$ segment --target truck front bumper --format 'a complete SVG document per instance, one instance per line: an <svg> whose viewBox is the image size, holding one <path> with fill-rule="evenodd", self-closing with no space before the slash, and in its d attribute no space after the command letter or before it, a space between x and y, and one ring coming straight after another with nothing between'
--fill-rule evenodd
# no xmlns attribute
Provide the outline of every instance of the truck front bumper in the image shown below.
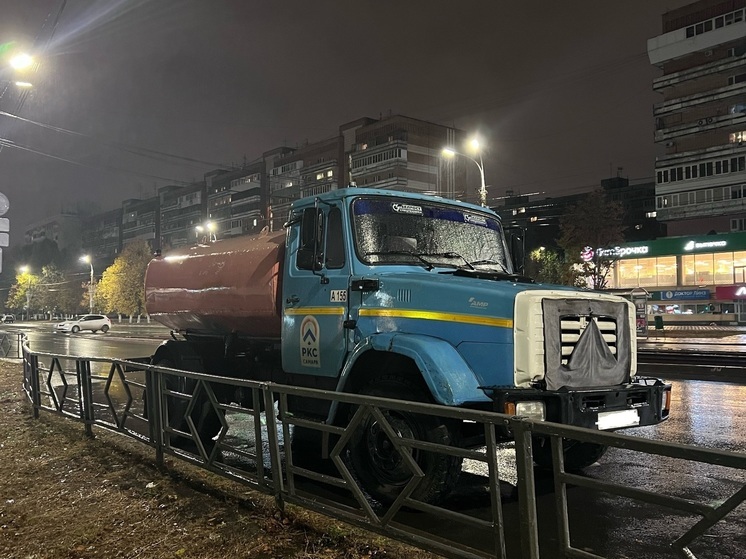
<svg viewBox="0 0 746 559"><path fill-rule="evenodd" d="M529 402L543 403L544 420L563 424L595 429L606 430L658 424L668 418L670 407L671 384L655 378L640 377L627 384L610 387L577 388L554 391L523 389L486 388L493 398L494 411L511 415L521 415L520 410Z"/></svg>

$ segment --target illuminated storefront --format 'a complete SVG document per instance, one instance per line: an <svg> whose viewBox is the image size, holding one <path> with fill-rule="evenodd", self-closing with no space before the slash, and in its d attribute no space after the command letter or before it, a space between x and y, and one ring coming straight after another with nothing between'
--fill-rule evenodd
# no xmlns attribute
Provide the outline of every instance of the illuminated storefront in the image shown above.
<svg viewBox="0 0 746 559"><path fill-rule="evenodd" d="M640 287L649 291L648 314L666 314L675 315L678 322L746 322L746 232L704 236L663 238L654 241L631 243L615 247L596 250L596 256L616 260L610 273L609 284L610 289L630 289Z"/></svg>

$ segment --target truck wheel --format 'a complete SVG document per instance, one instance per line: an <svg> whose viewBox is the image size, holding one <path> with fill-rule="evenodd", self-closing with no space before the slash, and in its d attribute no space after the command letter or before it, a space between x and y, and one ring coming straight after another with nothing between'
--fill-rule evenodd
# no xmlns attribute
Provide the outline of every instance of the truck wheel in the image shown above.
<svg viewBox="0 0 746 559"><path fill-rule="evenodd" d="M291 438L290 450L292 454L293 464L316 472L334 475L337 471L331 460L322 458L322 433L317 430L304 427L293 426ZM336 441L333 437L328 447L332 448Z"/></svg>
<svg viewBox="0 0 746 559"><path fill-rule="evenodd" d="M356 431L349 443L346 459L365 492L375 500L385 504L393 502L413 476L401 455L374 417L368 417ZM462 458L412 448L411 454L425 475L411 496L416 499L433 504L441 502L455 487L461 470ZM457 440L455 423L443 418L393 410L384 410L384 414L394 431L403 437L440 444L454 445ZM398 376L388 376L371 381L361 392L368 395L422 402L432 401L420 386L405 378Z"/></svg>
<svg viewBox="0 0 746 559"><path fill-rule="evenodd" d="M203 446L208 454L212 451L214 444L213 437L219 432L221 425L220 419L204 392L200 391L192 412L191 417ZM190 401L170 396L168 400L168 422L169 426L184 432L190 432L186 419L186 411ZM186 377L167 375L166 380L166 387L170 390L186 393L192 393L197 382ZM179 436L171 436L170 441L171 445L192 452L196 452L196 446L192 440ZM156 362L156 366L175 368L173 362L167 358Z"/></svg>
<svg viewBox="0 0 746 559"><path fill-rule="evenodd" d="M563 439L564 453L564 467L566 471L576 471L584 469L594 463L604 455L607 449L606 445ZM553 469L553 465L551 451L551 443L549 439L538 437L533 438L533 459L535 464L543 469Z"/></svg>

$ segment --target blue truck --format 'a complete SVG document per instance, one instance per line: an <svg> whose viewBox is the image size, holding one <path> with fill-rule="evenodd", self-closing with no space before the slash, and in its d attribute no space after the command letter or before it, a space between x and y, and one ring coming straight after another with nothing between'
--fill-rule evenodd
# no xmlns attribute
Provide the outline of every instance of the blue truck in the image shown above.
<svg viewBox="0 0 746 559"><path fill-rule="evenodd" d="M283 231L240 237L174 250L152 260L146 275L146 306L151 317L171 328L174 336L159 347L151 360L156 364L180 369L315 388L506 413L570 425L607 430L656 424L669 418L671 386L659 379L637 376L635 310L629 301L607 293L536 283L520 274L499 217L487 208L438 197L374 189L346 188L295 201ZM371 496L380 501L392 501L412 475L371 416L347 446L346 460ZM474 447L485 444L469 423L390 411L390 422L401 434L428 441ZM461 459L422 451L416 457L426 475L413 497L437 503L454 487L461 468ZM300 399L291 402L293 413L340 425L346 423L350 411L322 400ZM606 450L602 445L567 441L564 451L567 470L581 469L596 461ZM219 424L207 414L192 417L205 441L213 437ZM533 458L539 466L551 466L550 446L536 439ZM227 401L236 396L227 393L217 396Z"/></svg>

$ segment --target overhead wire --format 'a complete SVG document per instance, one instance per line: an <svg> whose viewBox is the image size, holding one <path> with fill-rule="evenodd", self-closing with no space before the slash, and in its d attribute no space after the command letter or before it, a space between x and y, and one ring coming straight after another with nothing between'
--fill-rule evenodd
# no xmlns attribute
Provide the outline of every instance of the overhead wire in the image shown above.
<svg viewBox="0 0 746 559"><path fill-rule="evenodd" d="M186 185L190 184L189 182L130 170L107 165L91 165L44 152L12 141L4 138L0 138L0 147L6 147L20 150L81 167L99 170L105 170L143 178L160 180L179 185Z"/></svg>

